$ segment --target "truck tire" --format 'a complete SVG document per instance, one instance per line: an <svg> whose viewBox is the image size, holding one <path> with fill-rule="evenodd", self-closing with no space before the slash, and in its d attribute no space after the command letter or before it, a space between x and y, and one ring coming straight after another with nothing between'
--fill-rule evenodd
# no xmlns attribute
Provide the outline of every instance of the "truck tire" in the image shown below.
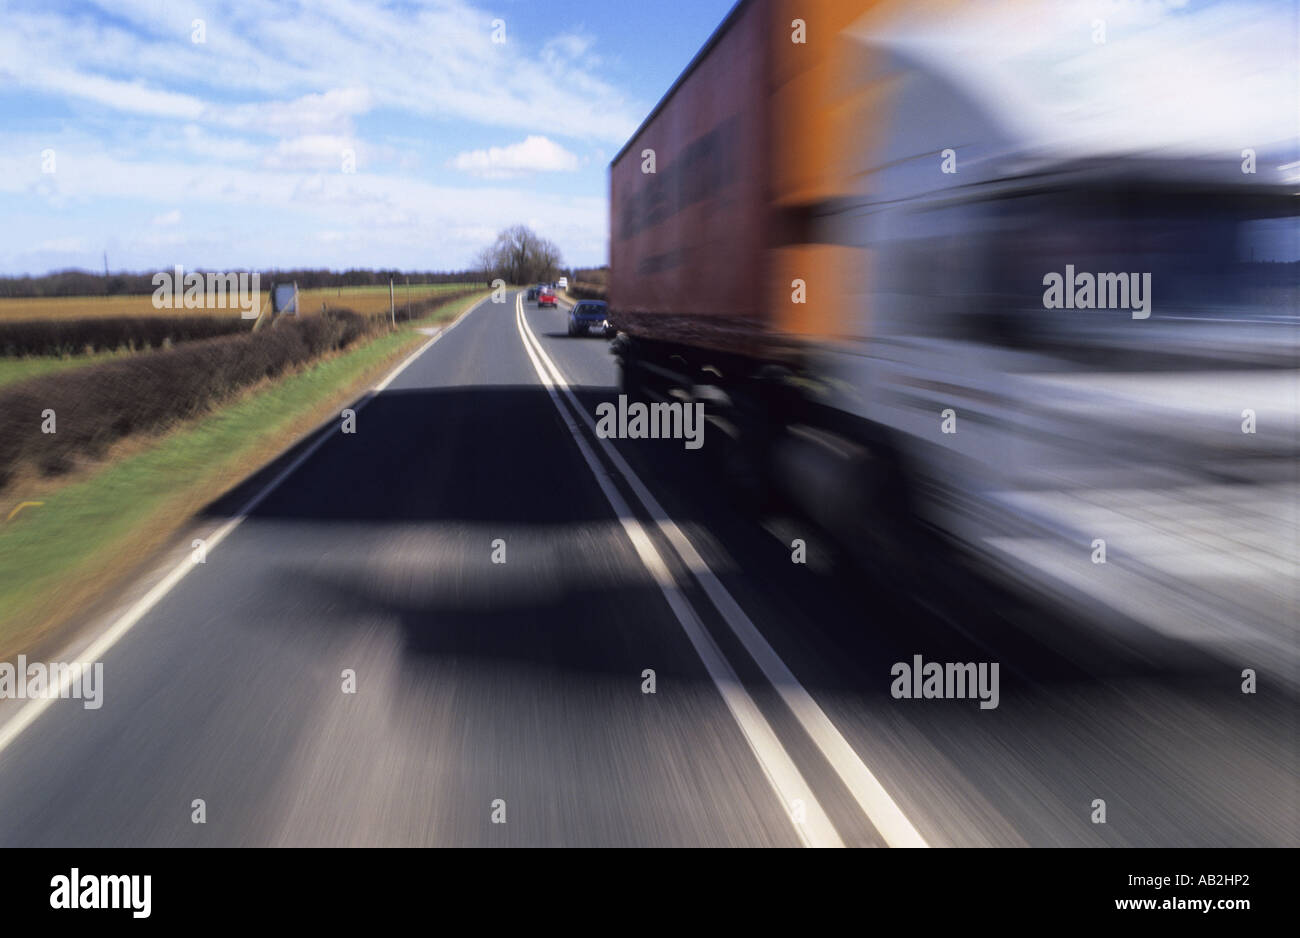
<svg viewBox="0 0 1300 938"><path fill-rule="evenodd" d="M772 467L772 445L775 428L760 399L741 394L733 398L733 406L726 411L725 417L736 429L737 437L724 439L721 455L721 469L727 481L728 492L737 507L751 514L762 514L773 506L776 496Z"/></svg>
<svg viewBox="0 0 1300 938"><path fill-rule="evenodd" d="M898 453L883 445L876 447L854 466L853 476L858 482L847 515L851 524L845 546L853 566L878 580L884 587L918 595L925 591L934 566L942 563L943 547L919 516L906 469Z"/></svg>
<svg viewBox="0 0 1300 938"><path fill-rule="evenodd" d="M636 346L627 334L617 334L611 344L611 351L616 355L619 366L619 391L631 401L644 400L646 396L646 382L644 370L640 366Z"/></svg>

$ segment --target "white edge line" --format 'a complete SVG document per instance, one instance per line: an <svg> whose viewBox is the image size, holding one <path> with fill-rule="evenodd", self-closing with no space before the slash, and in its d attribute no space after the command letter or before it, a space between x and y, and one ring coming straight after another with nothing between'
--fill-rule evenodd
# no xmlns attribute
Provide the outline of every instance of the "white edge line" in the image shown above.
<svg viewBox="0 0 1300 938"><path fill-rule="evenodd" d="M555 406L577 444L582 455L641 560L654 579L725 702L803 844L816 847L844 847L842 840L803 776L754 701L685 598L667 565L582 435L581 431L558 397L555 382L539 360L531 343L537 343L536 352L545 356L523 315L522 292L516 295L516 318L523 346ZM796 805L803 805L803 821L796 820Z"/></svg>
<svg viewBox="0 0 1300 938"><path fill-rule="evenodd" d="M890 846L921 847L929 846L882 785L764 637L690 542L610 442L598 436L593 418L581 407L559 370L541 346L525 320L523 324L537 344L539 354L575 412L581 417L618 472L622 475L688 570L694 575L709 598L730 627L854 797L856 802Z"/></svg>
<svg viewBox="0 0 1300 938"><path fill-rule="evenodd" d="M101 659L145 615L197 565L187 558L174 567L163 579L138 600L77 656L82 661L93 662ZM334 434L334 428L328 427L322 430L311 444L289 465L256 494L231 518L205 539L205 549L208 554L239 526L256 507L310 458ZM55 699L62 699L72 679L69 668L63 672L58 693L30 700L0 728L0 754L23 732L39 718ZM352 410L359 411L430 347L490 298L486 297L461 314L450 324L432 337L391 372L374 388L368 390L352 404Z"/></svg>

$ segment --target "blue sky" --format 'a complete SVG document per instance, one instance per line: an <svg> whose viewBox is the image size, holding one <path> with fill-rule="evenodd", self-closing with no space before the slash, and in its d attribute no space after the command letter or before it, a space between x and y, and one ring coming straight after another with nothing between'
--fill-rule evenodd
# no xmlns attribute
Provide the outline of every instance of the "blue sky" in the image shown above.
<svg viewBox="0 0 1300 938"><path fill-rule="evenodd" d="M733 0L680 0L668 3L555 0L399 2L352 0L197 2L186 0L92 0L0 5L0 216L0 273L38 273L70 266L100 269L105 250L113 270L319 266L459 269L504 226L522 221L558 243L568 263L585 266L606 261L607 163L725 15ZM505 42L493 42L494 20L504 21ZM348 152L355 156L355 172L344 171Z"/></svg>

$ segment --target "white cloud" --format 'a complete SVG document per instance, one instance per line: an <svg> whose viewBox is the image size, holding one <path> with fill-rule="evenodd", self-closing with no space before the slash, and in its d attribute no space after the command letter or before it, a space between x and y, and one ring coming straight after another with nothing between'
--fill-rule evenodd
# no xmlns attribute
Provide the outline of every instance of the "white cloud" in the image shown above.
<svg viewBox="0 0 1300 938"><path fill-rule="evenodd" d="M578 157L544 136L531 135L521 142L502 147L494 147L460 153L449 162L452 167L486 178L506 178L528 173L570 171L577 169L579 165Z"/></svg>
<svg viewBox="0 0 1300 938"><path fill-rule="evenodd" d="M201 113L203 106L200 100L190 95L151 88L141 81L126 82L100 76L62 69L38 68L32 72L31 81L43 90L76 96L117 110L160 117L193 119Z"/></svg>
<svg viewBox="0 0 1300 938"><path fill-rule="evenodd" d="M169 126L164 135L156 131L150 141L150 145L163 148L173 147L182 149L190 155L234 161L250 161L263 154L265 149L237 136L224 132L216 134L209 133L196 124L186 124L178 136Z"/></svg>
<svg viewBox="0 0 1300 938"><path fill-rule="evenodd" d="M283 135L316 135L324 133L345 131L351 128L353 117L367 112L373 107L374 98L366 88L339 88L324 92L305 95L286 101L259 102L229 108L214 106L207 108L203 116L209 120L242 130Z"/></svg>
<svg viewBox="0 0 1300 938"><path fill-rule="evenodd" d="M0 269L33 269L57 254L88 253L91 263L106 246L114 263L144 269L177 260L216 267L266 263L452 267L468 263L475 251L525 212L546 220L539 230L569 251L602 253L607 226L605 198L583 184L591 142L622 144L642 109L606 80L595 37L557 26L534 33L513 23L505 45L491 43L491 13L467 0L396 5L388 0L335 0L289 5L270 0L182 0L89 0L74 9L55 4L7 10L0 34L0 94L54 105L58 119L19 119L0 140L0 189L31 224L25 238L0 239ZM513 144L460 153L442 170L467 127ZM38 155L49 146L58 152L58 174L41 174ZM192 44L190 21L197 16L207 23L206 43ZM546 173L529 185L473 181L518 179ZM343 171L345 150L356 153L356 173ZM129 221L120 210L123 199L134 203Z"/></svg>
<svg viewBox="0 0 1300 938"><path fill-rule="evenodd" d="M141 0L95 0L108 16L101 22L52 9L8 14L0 41L0 88L9 85L82 98L111 109L284 134L345 133L350 117L382 107L428 118L459 119L538 132L552 114L566 114L566 131L578 137L622 143L636 126L634 115L641 112L601 77L590 37L564 33L538 41L513 33L505 44L491 43L490 17L462 0L446 0L432 8L416 9L375 0L285 6L270 0L215 2L200 15L209 23L206 44L189 42L189 13ZM229 104L231 94L245 100Z"/></svg>
<svg viewBox="0 0 1300 938"><path fill-rule="evenodd" d="M64 237L44 240L37 245L37 250L61 253L77 253L86 251L86 243L84 238L74 236Z"/></svg>
<svg viewBox="0 0 1300 938"><path fill-rule="evenodd" d="M345 153L350 152L356 159L358 148L357 142L348 137L320 134L297 137L280 141L272 152L265 157L262 164L270 168L302 170L329 170L340 171Z"/></svg>
<svg viewBox="0 0 1300 938"><path fill-rule="evenodd" d="M593 68L600 65L600 59L592 52L595 42L593 37L583 34L570 33L557 36L544 43L541 50L541 58L548 66L556 68L572 68L581 73L581 68L575 68L575 63L578 59L585 68Z"/></svg>
<svg viewBox="0 0 1300 938"><path fill-rule="evenodd" d="M410 176L373 173L343 174L335 168L321 172L226 165L211 161L123 159L88 147L72 146L66 168L62 156L58 178L61 196L71 205L83 205L109 194L163 214L183 210L184 225L124 233L116 216L84 222L85 245L61 244L67 252L107 243L115 264L131 269L161 268L176 262L214 267L264 266L273 257L280 266L309 265L444 268L468 266L475 251L490 241L498 230L521 221L520 208L525 205L538 233L555 240L574 263L601 262L608 221L606 198L542 192L528 186L504 184L469 187L436 184ZM0 148L0 195L25 196L41 176L28 138ZM0 252L0 268L17 269L36 262L21 251ZM32 203L29 217L33 224L45 224L49 214ZM339 238L319 239L318 232L339 232ZM184 207L177 210L175 193L183 193ZM114 253L113 237L122 239Z"/></svg>

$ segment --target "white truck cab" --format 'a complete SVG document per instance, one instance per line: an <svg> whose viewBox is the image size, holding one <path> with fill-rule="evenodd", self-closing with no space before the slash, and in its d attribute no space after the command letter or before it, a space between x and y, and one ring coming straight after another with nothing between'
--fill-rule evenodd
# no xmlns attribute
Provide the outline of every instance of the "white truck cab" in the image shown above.
<svg viewBox="0 0 1300 938"><path fill-rule="evenodd" d="M1136 30L1113 30L1105 47L1067 42L1061 55L1018 59L1005 44L987 44L982 9L966 46L948 22L941 36L863 31L855 36L893 76L895 126L876 131L855 156L863 190L827 224L827 241L860 247L874 272L842 341L823 344L816 370L833 390L831 406L888 430L925 499L918 509L929 522L1006 577L1124 629L1125 620L1186 641L1231 646L1247 660L1269 660L1296 675L1294 582L1300 563L1294 528L1300 497L1295 401L1300 398L1300 323L1287 273L1300 258L1294 190L1300 178L1291 81L1297 68L1267 22L1243 22L1227 8L1209 8L1178 43L1160 43ZM1074 278L1142 275L1150 287L1142 303L1049 303L1044 285L1063 272ZM1195 54L1240 66L1209 70L1171 59Z"/></svg>

